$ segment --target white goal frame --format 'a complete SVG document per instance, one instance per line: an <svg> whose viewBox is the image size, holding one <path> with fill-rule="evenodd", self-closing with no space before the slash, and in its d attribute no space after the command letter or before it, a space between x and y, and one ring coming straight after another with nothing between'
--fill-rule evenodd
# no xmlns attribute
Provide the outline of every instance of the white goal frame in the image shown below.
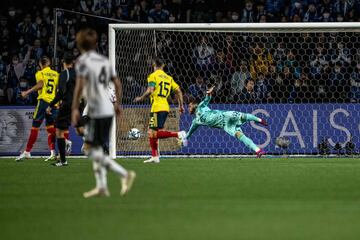
<svg viewBox="0 0 360 240"><path fill-rule="evenodd" d="M360 22L343 22L321 23L315 22L317 23L189 23L167 24L109 24L108 34L109 44L109 58L112 65L116 70L116 30L139 30L143 29L150 30L188 31L197 32L217 31L226 32L230 32L235 30L238 32L261 33L282 33L280 32L294 33L302 31L310 32L360 32ZM110 155L115 159L117 155L116 144L116 120L114 117L113 125L110 136ZM175 155L177 157L189 157L189 155ZM162 155L165 157L174 157L174 155ZM135 158L145 157L136 155ZM233 156L244 156L242 155L230 155ZM209 156L208 154L203 156ZM220 155L218 156L222 157L224 156ZM298 156L304 156L303 154Z"/></svg>

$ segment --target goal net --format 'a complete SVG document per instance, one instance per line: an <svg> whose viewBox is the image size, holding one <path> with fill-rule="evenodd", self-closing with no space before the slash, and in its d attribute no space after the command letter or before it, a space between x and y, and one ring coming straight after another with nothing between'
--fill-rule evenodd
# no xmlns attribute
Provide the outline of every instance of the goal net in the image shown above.
<svg viewBox="0 0 360 240"><path fill-rule="evenodd" d="M133 99L147 88L147 76L152 72L151 61L154 57L162 57L166 63L165 71L172 76L180 86L185 96L185 102L191 98L204 98L207 86L215 86L215 94L210 105L212 109L230 110L251 113L268 120L269 126L265 127L254 123L248 123L241 126L242 132L268 153L297 155L310 154L352 154L358 152L360 145L360 105L360 23L278 23L265 24L111 24L109 28L109 55L123 83L123 101L124 113L117 123L117 150L120 155L133 156L150 154L147 136L150 106L149 102L133 104ZM160 140L160 150L162 155L243 155L251 154L250 150L235 138L226 134L223 130L201 127L190 138L188 147L180 148L175 139ZM177 110L176 103L173 97L169 101L173 104L165 127L170 130L188 130L193 117L187 112L181 116ZM132 128L138 128L142 134L139 140L128 139L128 131Z"/></svg>

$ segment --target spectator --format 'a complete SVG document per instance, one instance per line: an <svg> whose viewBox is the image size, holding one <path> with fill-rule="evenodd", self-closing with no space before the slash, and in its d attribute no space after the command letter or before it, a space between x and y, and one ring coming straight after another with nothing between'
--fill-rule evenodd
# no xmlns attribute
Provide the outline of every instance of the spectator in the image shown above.
<svg viewBox="0 0 360 240"><path fill-rule="evenodd" d="M36 28L35 30L31 22L31 15L27 13L24 19L24 20L17 25L16 32L19 36L21 36L26 40L24 41L28 43L32 42L36 35Z"/></svg>
<svg viewBox="0 0 360 240"><path fill-rule="evenodd" d="M243 60L239 66L238 66L236 70L233 74L231 78L231 88L230 99L232 99L236 101L238 100L238 97L242 92L245 86L245 83L252 78L246 62L244 61Z"/></svg>
<svg viewBox="0 0 360 240"><path fill-rule="evenodd" d="M199 74L196 78L196 82L195 83L190 85L188 91L188 93L191 95L188 97L192 98L201 99L205 96L207 87L202 76L200 75Z"/></svg>
<svg viewBox="0 0 360 240"><path fill-rule="evenodd" d="M21 105L27 105L31 103L31 95L29 95L25 98L24 99L21 95L21 92L24 91L28 90L30 87L29 83L27 79L23 77L21 77L19 81L19 83L15 90L16 102L16 104Z"/></svg>
<svg viewBox="0 0 360 240"><path fill-rule="evenodd" d="M195 60L196 66L198 69L199 70L204 70L209 69L209 67L213 64L214 60L214 48L208 44L208 40L207 37L203 36L200 40L200 45L196 46L193 50L193 56Z"/></svg>
<svg viewBox="0 0 360 240"><path fill-rule="evenodd" d="M265 49L263 43L256 43L255 45L252 49L253 54L250 65L250 70L252 78L255 79L257 75L257 73L262 73L267 76L269 66L272 64L273 60L272 55L268 52Z"/></svg>
<svg viewBox="0 0 360 240"><path fill-rule="evenodd" d="M268 86L269 82L265 79L265 75L264 74L260 72L257 77L255 88L255 92L257 93L257 96L262 103L263 103L267 102L268 92Z"/></svg>
<svg viewBox="0 0 360 240"><path fill-rule="evenodd" d="M33 52L35 61L37 61L43 56L44 52L44 51L41 46L41 43L39 39L36 39L34 42Z"/></svg>
<svg viewBox="0 0 360 240"><path fill-rule="evenodd" d="M322 0L324 1L320 4L319 8L320 14L324 14L326 12L330 14L329 18L330 17L334 14L334 7L331 1L332 0Z"/></svg>
<svg viewBox="0 0 360 240"><path fill-rule="evenodd" d="M257 22L260 22L260 18L263 16L269 16L270 19L273 16L269 14L268 15L263 4L261 3L260 3L255 7L257 8L256 11L256 18Z"/></svg>
<svg viewBox="0 0 360 240"><path fill-rule="evenodd" d="M266 3L266 10L269 17L274 18L278 18L280 13L283 9L284 5L284 0L267 0Z"/></svg>
<svg viewBox="0 0 360 240"><path fill-rule="evenodd" d="M360 103L360 63L357 63L354 73L353 71L350 78L351 92L351 102L353 102Z"/></svg>
<svg viewBox="0 0 360 240"><path fill-rule="evenodd" d="M322 16L320 16L319 21L324 22L334 22L334 21L333 17L332 17L330 12L327 10L325 10L322 14Z"/></svg>
<svg viewBox="0 0 360 240"><path fill-rule="evenodd" d="M124 12L122 7L118 6L120 7L117 7L112 17L112 18L120 20L126 20L127 17L126 16ZM131 18L138 22L140 22L140 18L138 19L136 19L136 16L135 16L131 16ZM140 6L138 5L136 5L139 10L139 11L135 13L140 14ZM130 13L134 15L135 14L134 10ZM137 16L137 17L141 17L139 16Z"/></svg>
<svg viewBox="0 0 360 240"><path fill-rule="evenodd" d="M348 93L350 91L346 91L347 86L349 86L349 82L345 74L346 71L341 62L337 62L335 66L334 70L330 75L330 82L328 83L330 87L329 92L330 96L329 96L331 101L334 102L346 102Z"/></svg>
<svg viewBox="0 0 360 240"><path fill-rule="evenodd" d="M353 1L345 0L336 0L334 6L335 13L343 17L349 18L350 13L353 9Z"/></svg>
<svg viewBox="0 0 360 240"><path fill-rule="evenodd" d="M80 11L87 13L93 13L94 9L94 5L93 0L81 0L80 3Z"/></svg>
<svg viewBox="0 0 360 240"><path fill-rule="evenodd" d="M98 51L102 54L106 56L108 55L108 39L106 34L104 33L102 33L100 39L100 40L98 44Z"/></svg>
<svg viewBox="0 0 360 240"><path fill-rule="evenodd" d="M240 99L242 103L251 104L260 102L256 92L255 91L254 86L255 88L255 82L253 79L249 79L246 83L244 88L241 94Z"/></svg>
<svg viewBox="0 0 360 240"><path fill-rule="evenodd" d="M286 103L288 102L289 94L287 87L284 82L284 79L285 77L283 73L281 73L274 76L273 75L271 79L270 90L268 101L274 103Z"/></svg>
<svg viewBox="0 0 360 240"><path fill-rule="evenodd" d="M26 55L22 62L20 61L18 56L17 55L13 55L11 64L8 65L7 70L6 93L7 97L7 99L9 104L13 104L15 99L15 88L18 86L20 77L23 76L26 66L29 60L32 48L30 46Z"/></svg>
<svg viewBox="0 0 360 240"><path fill-rule="evenodd" d="M231 17L231 21L232 23L236 23L240 22L239 17L240 19L239 13L237 11L233 11L235 12L232 12Z"/></svg>
<svg viewBox="0 0 360 240"><path fill-rule="evenodd" d="M146 1L141 1L141 4L139 5L135 5L133 10L131 10L130 16L130 20L133 21L137 22L144 23L148 22L147 11L147 7L146 9L147 3Z"/></svg>
<svg viewBox="0 0 360 240"><path fill-rule="evenodd" d="M333 62L337 63L338 62L342 65L349 65L351 62L350 51L344 45L344 43L340 42L337 45L337 55L335 60L334 58Z"/></svg>
<svg viewBox="0 0 360 240"><path fill-rule="evenodd" d="M304 15L303 21L306 22L317 22L319 18L318 15L317 10L314 4L309 4L308 9L306 13Z"/></svg>
<svg viewBox="0 0 360 240"><path fill-rule="evenodd" d="M245 5L245 8L243 8L242 13L241 23L242 22L244 23L249 22L255 22L256 16L256 15L253 8L253 3L251 1L247 1Z"/></svg>
<svg viewBox="0 0 360 240"><path fill-rule="evenodd" d="M162 4L161 0L156 0L155 3L155 7L149 11L149 22L152 23L168 23L170 12L162 8Z"/></svg>
<svg viewBox="0 0 360 240"><path fill-rule="evenodd" d="M3 57L1 53L0 55L0 102L3 103L5 99L5 91L6 74L6 64L3 60Z"/></svg>
<svg viewBox="0 0 360 240"><path fill-rule="evenodd" d="M296 22L298 18L300 18L300 22L304 13L303 6L302 7L302 2L300 0L296 0L292 6L291 5L291 10L289 12L289 16L291 20L292 18L295 23L295 15L296 17Z"/></svg>

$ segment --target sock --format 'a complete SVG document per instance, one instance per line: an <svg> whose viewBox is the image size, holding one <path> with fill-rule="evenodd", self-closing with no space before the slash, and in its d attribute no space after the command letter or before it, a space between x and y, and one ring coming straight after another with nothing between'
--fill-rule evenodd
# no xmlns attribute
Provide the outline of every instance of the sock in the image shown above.
<svg viewBox="0 0 360 240"><path fill-rule="evenodd" d="M89 152L89 157L92 159L93 163L93 169L96 182L96 188L105 189L107 189L106 172L106 170L103 165L104 158L104 154L102 148L98 148L92 148Z"/></svg>
<svg viewBox="0 0 360 240"><path fill-rule="evenodd" d="M67 140L69 140L69 132L67 130L64 134L64 138Z"/></svg>
<svg viewBox="0 0 360 240"><path fill-rule="evenodd" d="M163 138L178 137L178 133L177 132L173 132L160 130L157 133L157 138L161 139Z"/></svg>
<svg viewBox="0 0 360 240"><path fill-rule="evenodd" d="M57 142L58 148L60 155L61 162L64 163L66 161L65 154L65 138L57 138Z"/></svg>
<svg viewBox="0 0 360 240"><path fill-rule="evenodd" d="M250 121L261 122L261 118L259 118L252 114L244 114L244 118L245 116L246 121Z"/></svg>
<svg viewBox="0 0 360 240"><path fill-rule="evenodd" d="M31 151L33 146L37 139L39 130L38 128L33 128L35 127L31 128L31 130L29 138L27 144L25 152L26 150L26 152L30 152Z"/></svg>
<svg viewBox="0 0 360 240"><path fill-rule="evenodd" d="M154 157L158 155L158 139L156 138L149 138L151 150L152 150L152 156Z"/></svg>
<svg viewBox="0 0 360 240"><path fill-rule="evenodd" d="M260 150L260 148L254 144L254 143L251 139L247 137L243 134L238 138L241 142L242 142L249 148L255 152L258 152L256 151Z"/></svg>
<svg viewBox="0 0 360 240"><path fill-rule="evenodd" d="M55 150L55 146L56 134L55 135L56 130L55 130L54 126L48 126L46 127L48 134L48 145L50 150Z"/></svg>
<svg viewBox="0 0 360 240"><path fill-rule="evenodd" d="M106 155L104 157L104 165L109 169L121 176L123 177L127 177L128 173L122 166L112 159L111 158L110 156Z"/></svg>

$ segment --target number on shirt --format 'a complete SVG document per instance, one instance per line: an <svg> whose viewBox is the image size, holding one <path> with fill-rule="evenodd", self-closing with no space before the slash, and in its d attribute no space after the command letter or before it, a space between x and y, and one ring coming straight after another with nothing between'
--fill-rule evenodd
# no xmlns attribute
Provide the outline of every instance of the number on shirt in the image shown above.
<svg viewBox="0 0 360 240"><path fill-rule="evenodd" d="M48 79L48 81L46 87L46 91L48 94L52 94L54 90L54 80L52 79Z"/></svg>
<svg viewBox="0 0 360 240"><path fill-rule="evenodd" d="M170 87L170 83L161 81L159 85L160 86L160 90L158 96L163 97L167 97L169 93L170 90L169 85Z"/></svg>
<svg viewBox="0 0 360 240"><path fill-rule="evenodd" d="M106 72L105 66L104 65L101 69L99 77L99 81L100 83L105 85L106 86L107 73Z"/></svg>

